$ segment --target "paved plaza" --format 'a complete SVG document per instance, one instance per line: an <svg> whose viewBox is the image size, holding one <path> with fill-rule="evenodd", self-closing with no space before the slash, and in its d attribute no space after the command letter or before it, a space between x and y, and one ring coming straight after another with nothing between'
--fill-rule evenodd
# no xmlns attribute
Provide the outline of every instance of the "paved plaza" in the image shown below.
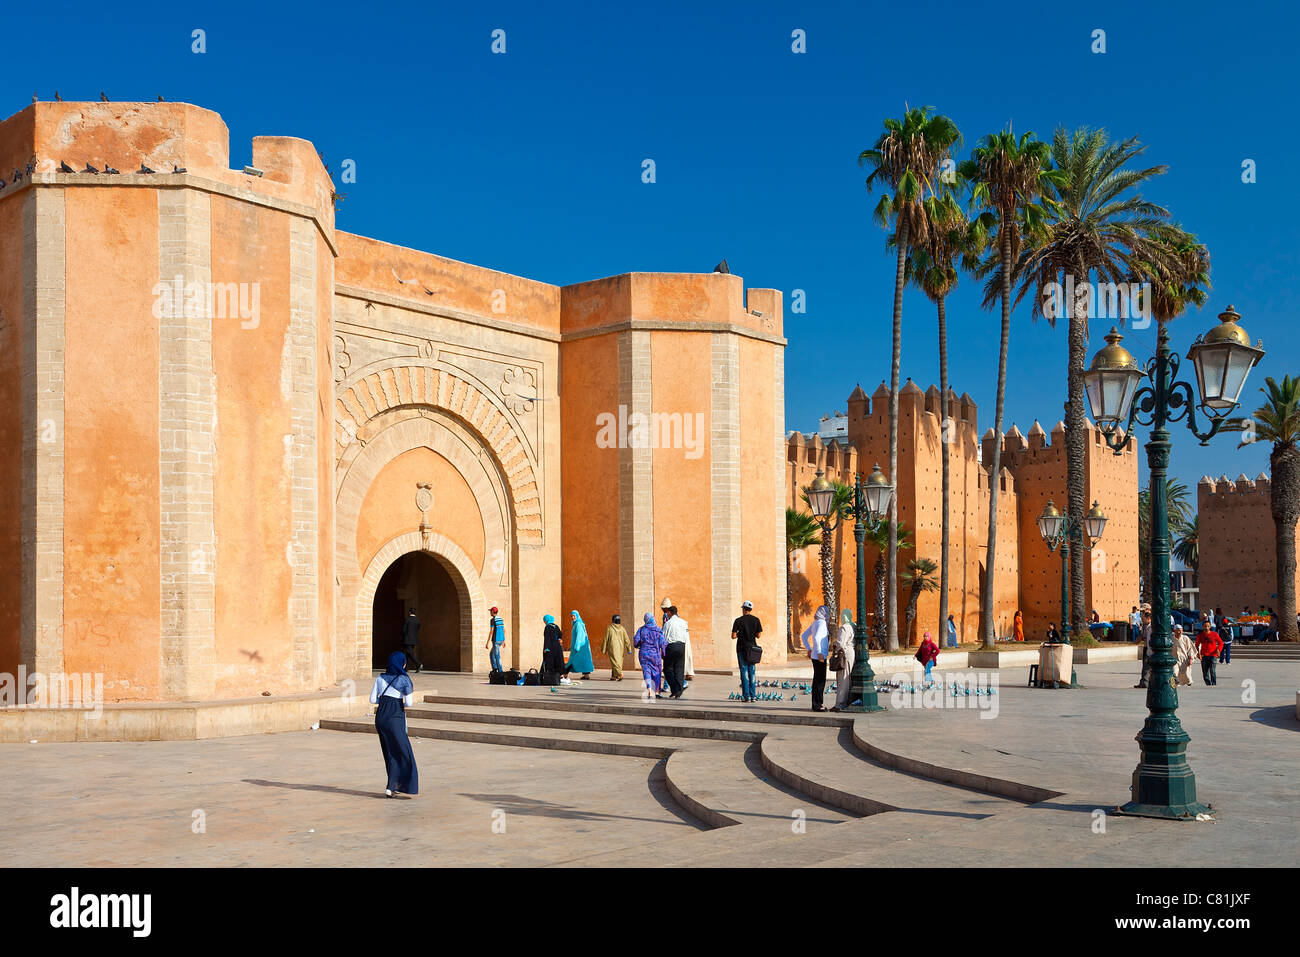
<svg viewBox="0 0 1300 957"><path fill-rule="evenodd" d="M413 799L385 799L379 746L365 719L328 729L194 741L2 745L0 848L10 866L93 865L219 866L223 865L632 866L755 866L1294 865L1299 847L1296 697L1300 663L1242 660L1221 668L1219 687L1181 690L1179 716L1192 739L1188 751L1202 801L1215 806L1215 822L1175 823L1117 816L1108 812L1127 799L1145 693L1134 688L1136 661L1080 666L1081 690L1027 689L1024 668L1000 672L998 694L978 700L997 709L896 707L879 716L812 715L807 696L749 707L728 700L735 678L701 674L680 702L642 702L635 673L615 684L600 675L557 690L495 687L474 676L419 675L416 696L437 692L411 712L410 726L422 791ZM929 777L898 770L925 766Z"/></svg>

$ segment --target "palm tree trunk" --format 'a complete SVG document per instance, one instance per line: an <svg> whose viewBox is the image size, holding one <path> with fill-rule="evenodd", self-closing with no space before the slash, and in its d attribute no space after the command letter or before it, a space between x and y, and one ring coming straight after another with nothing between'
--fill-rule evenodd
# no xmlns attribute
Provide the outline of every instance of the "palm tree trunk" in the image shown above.
<svg viewBox="0 0 1300 957"><path fill-rule="evenodd" d="M1088 333L1086 304L1080 303L1078 295L1072 304L1068 328L1067 403L1066 407L1067 513L1071 527L1068 572L1070 589L1069 626L1072 638L1090 634L1086 609L1083 529L1083 521L1087 509L1086 494L1086 456L1087 442L1082 373L1085 367ZM1076 281L1086 284L1089 278L1088 272L1081 267Z"/></svg>
<svg viewBox="0 0 1300 957"><path fill-rule="evenodd" d="M985 582L981 605L981 633L985 648L991 649L995 647L994 602L996 571L997 506L1000 480L1000 459L1010 325L1011 285L1011 224L1008 216L1004 211L1001 224L1002 312L1001 335L996 396L993 451L989 464L989 507Z"/></svg>
<svg viewBox="0 0 1300 957"><path fill-rule="evenodd" d="M908 223L904 219L898 230L897 259L893 311L889 444L889 479L895 487L889 505L889 544L887 560L887 646L890 651L898 649L897 604L897 548L898 496L901 489L898 473L899 383L901 359L901 320L908 232Z"/></svg>
<svg viewBox="0 0 1300 957"><path fill-rule="evenodd" d="M939 613L939 636L944 636L949 612L948 590L949 586L950 506L950 445L955 439L955 427L951 421L948 400L948 373L945 299L941 297L937 302L939 342L941 408L942 520L941 541Z"/></svg>
<svg viewBox="0 0 1300 957"><path fill-rule="evenodd" d="M919 589L913 588L910 593L905 612L905 629L904 634L909 647L912 643L912 633L915 620L919 594Z"/></svg>
<svg viewBox="0 0 1300 957"><path fill-rule="evenodd" d="M790 554L788 551L786 563L787 567L787 641L789 650L794 650L792 628L792 597L791 593L792 577L790 558Z"/></svg>
<svg viewBox="0 0 1300 957"><path fill-rule="evenodd" d="M1296 527L1300 514L1300 451L1294 443L1275 443L1270 458L1271 494L1271 509L1275 524L1279 639L1287 641L1300 641L1296 623L1297 603L1295 584L1296 570Z"/></svg>
<svg viewBox="0 0 1300 957"><path fill-rule="evenodd" d="M887 640L887 627L885 622L886 602L886 580L887 568L885 557L882 553L877 559L874 569L876 624L875 631L879 646L884 647Z"/></svg>
<svg viewBox="0 0 1300 957"><path fill-rule="evenodd" d="M835 602L835 582L833 557L833 535L828 525L822 524L822 543L820 553L822 572L822 585L823 591L822 602L828 609L833 609Z"/></svg>

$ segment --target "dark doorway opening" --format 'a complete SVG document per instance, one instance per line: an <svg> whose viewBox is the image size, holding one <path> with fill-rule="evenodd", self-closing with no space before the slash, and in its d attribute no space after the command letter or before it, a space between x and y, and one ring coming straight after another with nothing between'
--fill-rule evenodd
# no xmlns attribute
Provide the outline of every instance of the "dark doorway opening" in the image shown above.
<svg viewBox="0 0 1300 957"><path fill-rule="evenodd" d="M372 665L383 670L391 653L402 649L402 624L409 608L414 608L421 623L417 653L426 670L462 671L460 595L452 576L436 558L425 552L410 552L400 557L385 571L376 589L373 608L372 645Z"/></svg>

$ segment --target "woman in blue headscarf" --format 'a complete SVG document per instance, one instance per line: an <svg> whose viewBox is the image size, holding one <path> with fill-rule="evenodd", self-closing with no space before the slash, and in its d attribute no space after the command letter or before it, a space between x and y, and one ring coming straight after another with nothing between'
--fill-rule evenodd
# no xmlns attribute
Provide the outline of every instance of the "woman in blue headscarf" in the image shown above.
<svg viewBox="0 0 1300 957"><path fill-rule="evenodd" d="M590 647L587 631L578 611L574 610L571 614L572 624L568 671L576 671L580 673L585 681L594 670L594 663Z"/></svg>
<svg viewBox="0 0 1300 957"><path fill-rule="evenodd" d="M653 613L647 612L643 618L644 625L634 634L633 645L638 651L639 662L642 672L647 694L653 693L657 697L663 697L659 692L662 682L662 656L666 644L662 631L658 626Z"/></svg>
<svg viewBox="0 0 1300 957"><path fill-rule="evenodd" d="M408 735L404 711L414 703L413 683L405 669L405 653L395 650L390 656L386 671L377 677L369 697L370 703L376 705L375 725L387 771L386 795L392 797L395 793L414 795L418 793L418 773Z"/></svg>
<svg viewBox="0 0 1300 957"><path fill-rule="evenodd" d="M552 615L548 614L544 616L543 657L541 672L544 677L545 683L552 684L559 681L566 671L562 641L562 634Z"/></svg>

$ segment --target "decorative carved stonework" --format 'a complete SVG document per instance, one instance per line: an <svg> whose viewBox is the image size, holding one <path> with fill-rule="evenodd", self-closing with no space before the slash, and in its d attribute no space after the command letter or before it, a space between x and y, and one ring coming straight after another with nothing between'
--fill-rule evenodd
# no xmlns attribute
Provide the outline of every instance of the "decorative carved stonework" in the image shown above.
<svg viewBox="0 0 1300 957"><path fill-rule="evenodd" d="M432 488L431 483L417 483L417 490L414 502L421 513L421 522L419 527L423 548L429 549L432 535L433 527L428 521L428 512L433 503Z"/></svg>
<svg viewBox="0 0 1300 957"><path fill-rule="evenodd" d="M334 379L336 383L340 383L346 378L348 370L351 364L351 356L347 350L346 340L341 336L335 335L334 340Z"/></svg>
<svg viewBox="0 0 1300 957"><path fill-rule="evenodd" d="M519 366L511 366L505 370L498 390L513 413L518 416L532 411L537 394L537 381L534 373Z"/></svg>

